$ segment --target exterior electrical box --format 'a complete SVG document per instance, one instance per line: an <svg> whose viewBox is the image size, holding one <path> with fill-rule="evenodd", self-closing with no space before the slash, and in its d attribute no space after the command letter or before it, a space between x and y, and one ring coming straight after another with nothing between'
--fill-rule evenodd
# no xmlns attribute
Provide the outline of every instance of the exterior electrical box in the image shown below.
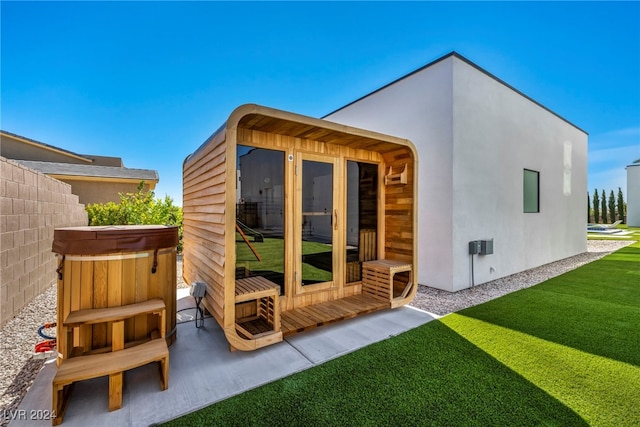
<svg viewBox="0 0 640 427"><path fill-rule="evenodd" d="M482 255L486 255L493 254L494 251L493 246L493 239L488 239L484 240L479 240L480 245L480 249L479 254Z"/></svg>
<svg viewBox="0 0 640 427"><path fill-rule="evenodd" d="M481 249L481 241L477 240L475 241L470 241L469 244L469 254L472 255L479 254Z"/></svg>

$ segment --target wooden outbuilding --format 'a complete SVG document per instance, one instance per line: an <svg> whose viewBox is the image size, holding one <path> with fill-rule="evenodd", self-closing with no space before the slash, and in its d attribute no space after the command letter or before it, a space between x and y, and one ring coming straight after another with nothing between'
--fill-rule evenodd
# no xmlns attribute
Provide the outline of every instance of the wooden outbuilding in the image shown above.
<svg viewBox="0 0 640 427"><path fill-rule="evenodd" d="M243 105L234 110L224 125L184 161L183 172L184 276L186 283L203 282L207 288L202 304L221 326L232 349L252 350L281 341L283 336L374 311L402 306L414 298L416 291L417 155L413 144L407 140L257 105Z"/></svg>

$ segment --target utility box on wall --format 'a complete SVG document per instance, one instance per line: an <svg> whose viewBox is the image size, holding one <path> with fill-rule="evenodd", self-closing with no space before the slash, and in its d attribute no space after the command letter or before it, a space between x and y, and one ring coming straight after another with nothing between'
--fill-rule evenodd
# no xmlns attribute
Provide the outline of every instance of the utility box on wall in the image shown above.
<svg viewBox="0 0 640 427"><path fill-rule="evenodd" d="M493 254L494 250L493 249L493 239L488 239L484 240L479 240L480 245L480 249L479 254L482 255L486 255Z"/></svg>

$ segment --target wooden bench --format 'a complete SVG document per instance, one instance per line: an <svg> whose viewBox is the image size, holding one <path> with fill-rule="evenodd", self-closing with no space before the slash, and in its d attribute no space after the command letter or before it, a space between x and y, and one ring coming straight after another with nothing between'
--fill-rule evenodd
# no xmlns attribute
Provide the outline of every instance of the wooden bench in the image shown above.
<svg viewBox="0 0 640 427"><path fill-rule="evenodd" d="M62 360L52 383L53 394L52 405L55 417L52 421L53 426L62 423L72 384L78 381L109 375L109 411L119 409L122 405L123 372L155 361L160 363L161 389L165 391L168 387L169 353L165 338L165 322L166 308L162 299L155 299L144 302L117 307L79 310L70 313L63 323L62 331L70 333L74 327L102 323L111 323L112 335L112 344L110 352L72 357ZM128 318L145 314L157 314L160 318L160 337L143 343L125 348L124 335L124 321Z"/></svg>
<svg viewBox="0 0 640 427"><path fill-rule="evenodd" d="M256 301L256 314L255 318L264 320L271 328L269 332L253 333L244 328L237 320L236 327L238 331L248 338L254 339L266 335L280 331L281 327L279 301L280 287L276 284L261 276L255 276L246 278L235 280L235 303L240 303L252 301ZM242 319L242 321L247 321L252 319Z"/></svg>
<svg viewBox="0 0 640 427"><path fill-rule="evenodd" d="M390 303L392 308L394 307L394 301L399 301L403 299L408 295L412 288L412 265L407 263L391 260L382 259L363 262L362 285L362 293L367 294ZM396 297L394 297L394 275L401 272L409 272L409 278L402 292Z"/></svg>

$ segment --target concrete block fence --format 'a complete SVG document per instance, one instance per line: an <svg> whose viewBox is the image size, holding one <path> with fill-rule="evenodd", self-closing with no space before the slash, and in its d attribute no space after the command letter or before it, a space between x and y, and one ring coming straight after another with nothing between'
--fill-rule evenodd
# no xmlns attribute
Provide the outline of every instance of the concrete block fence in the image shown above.
<svg viewBox="0 0 640 427"><path fill-rule="evenodd" d="M71 186L0 156L0 326L3 325L36 296L56 282L56 257L51 251L54 229L58 227L75 226L84 226L88 224L87 214L83 205L78 202L78 197L71 193Z"/></svg>

